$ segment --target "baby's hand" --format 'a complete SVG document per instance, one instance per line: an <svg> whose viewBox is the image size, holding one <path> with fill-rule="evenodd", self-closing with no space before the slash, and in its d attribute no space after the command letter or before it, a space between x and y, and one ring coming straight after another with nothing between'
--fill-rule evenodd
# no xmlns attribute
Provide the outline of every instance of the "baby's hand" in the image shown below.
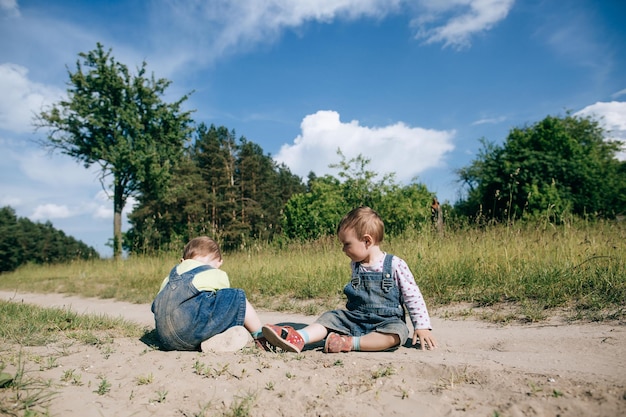
<svg viewBox="0 0 626 417"><path fill-rule="evenodd" d="M421 350L425 350L427 349L431 350L437 348L437 343L431 331L427 329L419 329L414 331L412 341L412 345L414 345L419 341L421 346Z"/></svg>

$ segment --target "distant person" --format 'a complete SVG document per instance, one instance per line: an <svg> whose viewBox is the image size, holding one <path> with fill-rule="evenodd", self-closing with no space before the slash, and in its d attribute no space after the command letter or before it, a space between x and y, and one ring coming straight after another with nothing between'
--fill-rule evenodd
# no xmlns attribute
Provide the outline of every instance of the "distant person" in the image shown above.
<svg viewBox="0 0 626 417"><path fill-rule="evenodd" d="M163 281L151 308L155 317L156 331L164 349L169 350L194 351L202 350L202 342L235 326L245 326L258 347L267 350L262 332L262 324L255 310L247 299L243 289L230 288L228 274L219 269L223 263L221 252L217 243L209 237L203 236L192 239L185 245L181 262L171 270L170 274Z"/></svg>
<svg viewBox="0 0 626 417"><path fill-rule="evenodd" d="M431 221L432 223L440 234L443 234L443 216L442 209L437 197L434 197L432 201L431 208Z"/></svg>
<svg viewBox="0 0 626 417"><path fill-rule="evenodd" d="M319 342L325 339L324 352L331 353L354 351L384 351L404 344L410 335L405 320L405 305L408 311L415 330L412 336L412 346L419 342L422 350L437 348L437 343L431 332L432 328L429 315L422 295L406 262L400 258L383 252L380 247L384 234L384 224L378 214L369 207L361 207L351 211L341 220L337 231L338 237L343 245L343 251L351 260L352 279L344 288L347 299L347 309L328 311L321 316L313 323L298 331L292 327L267 324L263 328L263 333L269 343L286 351L301 352L306 344Z"/></svg>
<svg viewBox="0 0 626 417"><path fill-rule="evenodd" d="M437 198L435 196L432 200L431 209L431 220L433 224L435 224L439 221L440 213L441 208Z"/></svg>

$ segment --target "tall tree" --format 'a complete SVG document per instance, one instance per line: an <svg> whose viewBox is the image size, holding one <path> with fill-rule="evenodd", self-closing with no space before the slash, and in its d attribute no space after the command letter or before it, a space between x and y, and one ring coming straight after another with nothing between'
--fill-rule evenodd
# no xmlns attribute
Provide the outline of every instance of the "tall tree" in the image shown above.
<svg viewBox="0 0 626 417"><path fill-rule="evenodd" d="M242 137L236 142L234 131L223 126L217 127L200 124L195 131L193 143L187 148L181 164L174 172L174 178L161 196L143 194L129 219L132 227L125 236L129 238L125 243L132 252L142 252L179 247L183 241L202 233L212 235L225 250L243 246L250 239L271 240L275 234L280 232L280 218L285 203L293 193L303 191L305 187L300 178L294 175L283 165L277 165L270 155L264 155L260 146Z"/></svg>
<svg viewBox="0 0 626 417"><path fill-rule="evenodd" d="M509 220L526 215L532 216L548 212L553 219L558 220L563 214L611 216L624 212L626 206L624 164L615 158L621 145L620 141L606 141L603 130L597 121L586 117L579 117L568 114L564 117L550 116L528 127L512 129L501 147L483 140L483 147L477 159L468 166L458 171L461 180L468 188L467 197L457 203L457 207L467 215L476 215L479 211L484 216L498 220Z"/></svg>
<svg viewBox="0 0 626 417"><path fill-rule="evenodd" d="M114 217L113 226L114 258L122 254L122 212L129 197L146 190L156 193L165 186L170 176L170 170L182 153L190 122L190 112L181 111L181 104L187 99L187 94L174 103L166 103L161 99L171 81L146 76L146 62L142 63L134 76L125 65L116 61L109 50L105 51L99 42L96 49L79 55L74 73L68 69L69 80L66 100L60 101L38 115L34 124L39 128L48 128L47 140L41 142L44 146L67 155L83 163L86 168L96 163L101 169L100 181L106 191L106 181L110 177L112 182Z"/></svg>

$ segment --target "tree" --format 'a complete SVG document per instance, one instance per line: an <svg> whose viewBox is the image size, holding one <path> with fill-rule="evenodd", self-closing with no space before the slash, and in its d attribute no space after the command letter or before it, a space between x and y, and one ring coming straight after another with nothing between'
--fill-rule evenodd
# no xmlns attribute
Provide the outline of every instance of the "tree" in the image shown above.
<svg viewBox="0 0 626 417"><path fill-rule="evenodd" d="M148 190L156 195L168 182L172 168L180 157L188 132L190 112L181 111L181 106L188 96L170 104L163 102L162 97L171 82L165 79L146 78L146 62L137 69L137 74L133 75L124 64L117 62L111 54L111 50L105 51L99 42L96 49L79 55L74 73L68 69L69 80L66 100L60 101L38 115L35 123L36 127L49 129L47 139L41 144L54 151L59 151L83 163L86 168L96 163L101 168L100 182L107 192L105 184L108 178L112 178L114 218L114 258L122 254L122 212L129 197Z"/></svg>
<svg viewBox="0 0 626 417"><path fill-rule="evenodd" d="M482 140L483 147L477 159L468 166L457 171L461 180L468 188L467 197L457 203L457 208L467 215L475 215L480 212L490 218L507 221L525 216L533 216L548 212L554 221L566 214L612 217L625 211L626 201L624 194L624 163L617 160L616 155L622 144L618 141L607 141L604 137L604 132L596 120L586 117L579 117L568 114L564 117L549 116L532 126L512 129L501 147Z"/></svg>
<svg viewBox="0 0 626 417"><path fill-rule="evenodd" d="M348 160L339 149L338 154L341 159L339 163L330 165L330 167L339 169L338 178L328 175L319 178L313 174L309 175L308 191L292 195L285 207L283 218L283 230L287 237L305 240L334 234L341 219L349 210L361 206L370 206L379 213L384 220L386 233L397 235L410 228L414 228L429 222L431 201L434 196L424 185L413 183L403 186L396 183L393 174L385 174L377 182L378 174L368 169L370 160L360 155Z"/></svg>
<svg viewBox="0 0 626 417"><path fill-rule="evenodd" d="M187 240L201 234L208 234L215 238L224 250L240 247L250 239L269 241L280 231L280 218L285 202L296 192L303 191L304 187L300 178L294 175L283 165L279 165L268 155L264 155L260 146L242 137L237 141L234 130L229 130L223 126L217 127L200 124L194 133L192 143L185 150L183 159L173 173L173 179L159 197L144 192L129 219L131 227L126 236L125 246L132 252L147 252L180 247Z"/></svg>
<svg viewBox="0 0 626 417"><path fill-rule="evenodd" d="M38 264L64 262L79 259L95 259L99 257L96 250L54 228L50 222L43 223L34 223L26 218L18 218L11 206L0 207L0 271L11 271L26 263L34 263Z"/></svg>

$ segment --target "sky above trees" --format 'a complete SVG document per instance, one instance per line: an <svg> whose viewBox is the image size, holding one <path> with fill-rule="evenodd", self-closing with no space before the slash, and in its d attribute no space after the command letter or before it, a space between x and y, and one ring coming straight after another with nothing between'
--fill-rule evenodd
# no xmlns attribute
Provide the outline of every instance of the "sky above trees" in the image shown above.
<svg viewBox="0 0 626 417"><path fill-rule="evenodd" d="M32 128L32 115L65 96L68 68L73 68L80 52L91 51L100 41L116 59L134 70L146 61L148 71L173 82L166 98L173 101L194 90L186 104L196 122L226 126L253 142L304 179L310 170L319 175L337 173L327 166L338 162L337 147L349 158L362 154L371 160L371 169L381 173L394 172L398 181L407 182L416 178L439 196L440 201L456 201L460 192L455 171L471 162L480 146L480 137L500 144L511 128L532 124L549 115L563 115L566 111L601 117L611 137L626 139L626 34L624 1L575 0L566 2L491 0L404 1L400 0L332 0L321 2L291 0L255 1L206 0L96 1L85 2L0 0L0 145L4 151L0 166L0 206L11 205L18 215L37 221L46 221L107 254L111 251L105 245L112 231L112 208L93 171L88 171L67 156L46 154L33 141L44 136Z"/></svg>

